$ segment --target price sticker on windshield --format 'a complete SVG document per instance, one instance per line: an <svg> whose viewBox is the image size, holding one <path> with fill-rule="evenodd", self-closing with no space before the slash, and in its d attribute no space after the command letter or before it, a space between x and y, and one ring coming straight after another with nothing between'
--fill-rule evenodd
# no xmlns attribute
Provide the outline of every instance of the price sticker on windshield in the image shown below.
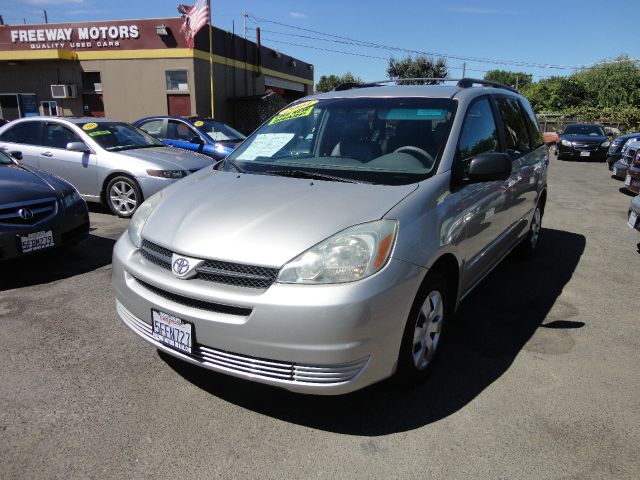
<svg viewBox="0 0 640 480"><path fill-rule="evenodd" d="M81 128L86 131L92 130L96 128L97 128L98 124L94 122L93 122L82 125L84 126Z"/></svg>
<svg viewBox="0 0 640 480"><path fill-rule="evenodd" d="M204 122L202 121L195 121L193 126L200 127L204 125Z"/></svg>
<svg viewBox="0 0 640 480"><path fill-rule="evenodd" d="M315 104L318 103L318 100L312 100L297 104L291 107L285 109L281 111L270 121L268 125L271 125L285 121L305 117L310 115L313 110Z"/></svg>

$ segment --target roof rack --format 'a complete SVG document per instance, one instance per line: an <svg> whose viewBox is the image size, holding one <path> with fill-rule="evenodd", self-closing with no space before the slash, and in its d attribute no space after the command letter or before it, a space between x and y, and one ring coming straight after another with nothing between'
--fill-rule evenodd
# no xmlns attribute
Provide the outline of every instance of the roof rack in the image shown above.
<svg viewBox="0 0 640 480"><path fill-rule="evenodd" d="M360 88L380 86L390 83L395 83L395 84L411 82L435 82L439 83L446 82L457 82L456 85L461 88L469 88L475 85L479 85L487 87L492 87L505 89L515 93L520 93L516 89L500 83L487 80L483 80L470 78L461 78L463 79L449 78L421 77L423 78L408 78L389 80L385 80L363 83L359 83L349 82L341 84L335 87L333 91L341 91L356 88Z"/></svg>

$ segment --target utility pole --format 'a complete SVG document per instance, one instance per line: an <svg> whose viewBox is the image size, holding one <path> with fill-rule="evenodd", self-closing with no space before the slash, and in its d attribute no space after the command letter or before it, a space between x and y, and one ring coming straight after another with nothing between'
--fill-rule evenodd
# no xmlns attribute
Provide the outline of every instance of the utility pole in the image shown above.
<svg viewBox="0 0 640 480"><path fill-rule="evenodd" d="M0 25L4 25L4 21L2 15L0 15Z"/></svg>
<svg viewBox="0 0 640 480"><path fill-rule="evenodd" d="M247 25L248 11L244 9L243 14L244 36L245 41L247 38Z"/></svg>
<svg viewBox="0 0 640 480"><path fill-rule="evenodd" d="M466 62L463 62L462 71L462 78L465 78L466 76Z"/></svg>
<svg viewBox="0 0 640 480"><path fill-rule="evenodd" d="M43 8L44 16L45 24L48 24L48 20L47 11L44 9Z"/></svg>

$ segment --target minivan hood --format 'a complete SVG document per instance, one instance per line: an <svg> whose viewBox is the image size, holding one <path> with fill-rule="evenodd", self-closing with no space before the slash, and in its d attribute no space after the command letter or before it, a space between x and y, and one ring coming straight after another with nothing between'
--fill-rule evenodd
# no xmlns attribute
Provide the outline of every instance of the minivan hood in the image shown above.
<svg viewBox="0 0 640 480"><path fill-rule="evenodd" d="M167 147L162 147L158 147L127 150L115 153L144 160L153 163L161 163L164 168L171 169L196 170L212 164L212 160L209 157L182 149Z"/></svg>
<svg viewBox="0 0 640 480"><path fill-rule="evenodd" d="M417 188L417 185L388 186L335 182L252 174L239 174L206 169L181 181L163 192L161 201L152 213L143 229L142 236L147 240L188 256L257 265L279 267L317 243L350 226L379 219L395 205Z"/></svg>

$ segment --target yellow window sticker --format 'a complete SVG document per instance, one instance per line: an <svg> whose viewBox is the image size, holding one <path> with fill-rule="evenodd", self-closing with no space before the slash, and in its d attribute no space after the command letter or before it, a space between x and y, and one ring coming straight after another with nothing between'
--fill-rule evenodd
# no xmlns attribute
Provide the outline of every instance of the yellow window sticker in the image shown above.
<svg viewBox="0 0 640 480"><path fill-rule="evenodd" d="M196 121L195 123L194 121L194 126L199 127L203 126L204 124L204 122L202 121Z"/></svg>
<svg viewBox="0 0 640 480"><path fill-rule="evenodd" d="M285 121L290 120L297 118L301 118L310 115L313 110L315 104L318 103L318 100L312 100L297 104L291 107L285 109L281 111L270 121L268 125L271 125Z"/></svg>
<svg viewBox="0 0 640 480"><path fill-rule="evenodd" d="M96 128L97 128L98 124L94 122L93 122L82 125L84 126L81 128L86 131L92 130Z"/></svg>

